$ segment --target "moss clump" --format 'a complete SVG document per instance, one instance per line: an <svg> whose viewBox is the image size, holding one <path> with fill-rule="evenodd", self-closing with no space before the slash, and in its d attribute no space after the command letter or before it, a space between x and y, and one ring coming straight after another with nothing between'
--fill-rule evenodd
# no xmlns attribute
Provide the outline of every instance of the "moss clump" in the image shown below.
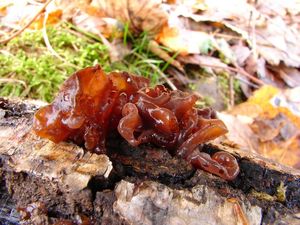
<svg viewBox="0 0 300 225"><path fill-rule="evenodd" d="M1 46L0 63L0 96L15 96L38 99L48 101L52 100L60 85L68 76L78 69L93 65L97 63L101 64L106 70L109 65L108 52L105 46L88 38L77 36L73 34L64 26L52 27L47 28L47 34L52 47L60 57L54 56L47 48L44 42L42 31L26 31L20 36L14 39L6 45Z"/></svg>
<svg viewBox="0 0 300 225"><path fill-rule="evenodd" d="M15 96L27 98L40 99L49 102L53 99L61 84L66 78L77 70L93 65L98 64L107 72L114 70L118 70L127 71L132 73L150 78L152 84L157 84L161 79L158 70L164 71L169 64L160 59L149 51L148 46L150 38L145 32L134 38L129 32L123 45L130 45L132 49L131 53L118 62L110 63L109 56L109 52L106 46L100 42L98 37L94 35L81 30L68 23L63 22L53 27L47 27L47 35L50 43L56 53L54 56L49 50L46 45L41 30L30 31L26 31L5 45L0 45L0 96Z"/></svg>
<svg viewBox="0 0 300 225"><path fill-rule="evenodd" d="M285 187L283 182L281 181L279 186L278 186L276 191L278 191L273 196L268 194L264 192L258 192L253 189L252 188L251 194L255 197L262 200L273 201L285 202L286 200L286 187Z"/></svg>

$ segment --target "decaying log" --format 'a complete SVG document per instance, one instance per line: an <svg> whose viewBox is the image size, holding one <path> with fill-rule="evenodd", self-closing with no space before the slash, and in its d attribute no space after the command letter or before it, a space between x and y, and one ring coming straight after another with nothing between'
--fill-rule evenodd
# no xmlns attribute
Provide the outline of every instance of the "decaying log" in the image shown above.
<svg viewBox="0 0 300 225"><path fill-rule="evenodd" d="M108 145L108 156L86 153L82 148L71 143L54 144L47 140L39 138L32 133L31 129L33 113L39 106L35 103L0 99L0 180L1 184L0 193L0 223L16 224L17 217L7 210L3 211L4 201L14 202L19 211L24 214L24 208L30 206L33 211L23 220L22 224L50 224L63 220L73 221L73 224L82 224L83 218L89 218L90 224L244 224L300 224L300 175L299 171L277 164L258 155L223 145L210 143L203 146L201 150L210 153L222 150L232 153L238 160L241 171L238 177L233 181L229 182L200 170L195 170L184 160L170 156L167 151L148 145L132 148L118 136L111 136ZM11 199L4 197L10 195Z"/></svg>

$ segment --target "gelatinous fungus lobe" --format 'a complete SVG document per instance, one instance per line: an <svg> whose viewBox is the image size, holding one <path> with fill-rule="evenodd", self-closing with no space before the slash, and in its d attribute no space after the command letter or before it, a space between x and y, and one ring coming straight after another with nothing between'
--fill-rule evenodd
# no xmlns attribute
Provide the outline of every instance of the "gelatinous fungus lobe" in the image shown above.
<svg viewBox="0 0 300 225"><path fill-rule="evenodd" d="M40 109L35 115L34 123L33 127L35 131L39 136L50 139L56 143L70 138L78 144L84 144L88 150L98 153L105 152L105 141L107 133L110 129L114 130L122 116L122 109L125 104L137 90L148 85L148 80L141 77L133 77L126 73L113 73L107 76L98 65L78 71L65 81L59 93L52 104ZM114 125L112 128L110 125Z"/></svg>
<svg viewBox="0 0 300 225"><path fill-rule="evenodd" d="M203 169L229 180L234 179L240 171L235 158L226 152L217 153L211 157L205 153L199 152L198 145L213 139L228 132L222 121L216 118L215 112L209 108L203 109L196 108L195 104L198 98L193 94L177 91L171 91L160 85L150 88L148 79L131 75L124 72L113 72L106 75L98 65L78 71L67 80L52 104L40 109L35 115L33 128L39 136L58 142L69 139L78 144L84 144L87 150L97 153L105 153L105 141L109 132L118 132L131 146L137 146L142 143L151 143L169 150L171 154L180 156L191 163L194 167Z"/></svg>

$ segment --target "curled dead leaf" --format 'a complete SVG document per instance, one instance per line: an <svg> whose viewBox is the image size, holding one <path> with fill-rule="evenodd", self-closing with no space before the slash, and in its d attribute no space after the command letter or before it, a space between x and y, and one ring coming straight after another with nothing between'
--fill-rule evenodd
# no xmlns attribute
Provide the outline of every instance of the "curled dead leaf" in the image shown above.
<svg viewBox="0 0 300 225"><path fill-rule="evenodd" d="M89 32L99 35L99 36L102 35L107 38L111 37L112 35L116 38L119 38L123 36L123 31L124 27L122 23L121 23L115 19L111 18L107 18L95 16L92 16L82 11L78 11L72 18L72 21L74 25L83 30Z"/></svg>
<svg viewBox="0 0 300 225"><path fill-rule="evenodd" d="M299 88L290 89L283 91L271 86L265 86L253 93L255 94L247 100L248 101L237 106L227 113L221 113L220 117L225 123L228 128L229 132L226 137L229 141L233 141L246 149L257 152L264 156L277 161L283 164L300 169L300 101Z"/></svg>
<svg viewBox="0 0 300 225"><path fill-rule="evenodd" d="M114 18L120 21L124 24L128 23L131 29L136 32L146 31L153 34L157 33L167 22L167 16L166 12L162 9L161 0L125 0L116 1L110 0L95 0L97 1L92 1L91 6L95 7L100 10L98 12L100 16Z"/></svg>

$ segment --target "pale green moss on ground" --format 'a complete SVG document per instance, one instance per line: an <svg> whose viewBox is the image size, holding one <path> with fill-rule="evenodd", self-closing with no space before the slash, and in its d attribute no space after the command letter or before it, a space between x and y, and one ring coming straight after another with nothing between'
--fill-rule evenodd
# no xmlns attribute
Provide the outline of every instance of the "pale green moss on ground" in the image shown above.
<svg viewBox="0 0 300 225"><path fill-rule="evenodd" d="M61 84L66 78L77 70L97 64L100 64L105 71L118 70L127 71L136 74L145 76L151 79L152 84L156 84L159 80L159 74L148 64L152 64L158 68L164 67L166 63L149 52L147 48L148 38L147 34L142 34L137 37L128 37L125 44L131 43L132 49L132 53L127 56L124 60L110 64L108 48L100 42L96 37L91 34L85 33L83 34L73 29L67 24L61 24L55 27L47 27L47 34L52 47L58 54L60 58L51 54L45 44L41 30L35 31L26 31L5 45L0 45L0 96L16 96L26 98L40 99L48 102L52 100L59 88ZM133 54L139 54L140 58L138 58Z"/></svg>

